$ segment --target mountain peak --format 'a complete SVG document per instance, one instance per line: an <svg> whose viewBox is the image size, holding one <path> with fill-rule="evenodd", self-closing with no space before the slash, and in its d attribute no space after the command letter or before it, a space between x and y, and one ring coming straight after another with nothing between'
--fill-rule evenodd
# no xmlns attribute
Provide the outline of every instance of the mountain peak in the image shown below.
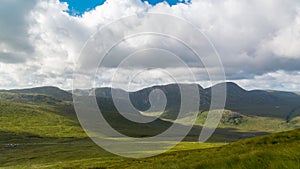
<svg viewBox="0 0 300 169"><path fill-rule="evenodd" d="M214 88L216 88L223 87L225 84L227 91L247 91L241 87L237 84L233 82L222 82L224 83L219 83L209 88L209 89Z"/></svg>
<svg viewBox="0 0 300 169"><path fill-rule="evenodd" d="M55 99L61 100L65 100L70 101L72 100L72 94L57 87L51 86L42 86L44 87L39 87L23 89L18 89L8 90L5 92L16 93L23 93L40 94L47 95Z"/></svg>

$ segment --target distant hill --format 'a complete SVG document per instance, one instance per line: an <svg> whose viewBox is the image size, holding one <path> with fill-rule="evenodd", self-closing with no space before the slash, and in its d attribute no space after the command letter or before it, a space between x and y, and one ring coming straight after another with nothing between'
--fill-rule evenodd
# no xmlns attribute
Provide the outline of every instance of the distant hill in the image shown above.
<svg viewBox="0 0 300 169"><path fill-rule="evenodd" d="M200 112L208 110L210 106L211 94L212 89L217 91L220 86L226 86L227 90L227 97L225 107L225 109L230 110L241 113L245 115L250 115L266 117L276 117L284 119L288 118L289 114L291 113L300 106L300 95L296 94L293 92L271 91L257 90L248 91L242 88L234 83L229 82L227 83L221 83L211 87L205 89L198 85L199 92L200 96L200 105L199 110ZM138 91L126 93L127 92L119 89L101 88L96 89L96 96L100 98L103 97L107 98L111 98L111 91L113 90L120 94L118 94L118 98L121 99L128 94L129 94L132 104L137 108L142 111L144 111L150 108L149 94L154 90L158 89L164 92L167 98L167 102L166 109L159 111L164 111L163 118L175 119L180 108L181 98L180 90L179 89L179 85L191 85L189 84L169 84L171 85L155 86L143 89ZM159 100L160 98L156 98Z"/></svg>
<svg viewBox="0 0 300 169"><path fill-rule="evenodd" d="M205 89L198 85L197 85L200 96L200 103L199 112L207 111L210 107L211 93L212 89L217 90L221 86L226 86L227 94L225 109L241 113L245 115L250 115L266 117L276 117L289 120L287 119L293 115L291 114L298 114L298 109L300 106L300 95L294 92L256 90L248 91L242 88L236 84L231 82L221 83ZM163 117L169 119L175 119L180 108L181 98L181 94L179 88L180 86L193 85L191 84L170 84L168 85L159 85L132 92L127 92L121 89L114 89L106 87L105 88L101 88L85 90L81 90L77 89L73 91L76 94L84 96L89 96L96 95L98 99L102 98L106 98L102 105L105 109L112 110L116 110L113 105L112 98L112 91L117 95L115 95L119 100L123 100L128 94L132 104L141 111L144 111L149 109L151 105L149 99L149 95L152 91L157 89L163 91L167 99L166 110L156 110L159 111L163 111ZM45 86L47 87L40 87L28 89L21 89L0 91L0 93L2 92L25 94L36 94L49 96L57 100L72 101L72 93L60 89L56 87ZM157 100L161 100L161 96L157 96ZM193 94L186 94L189 95Z"/></svg>
<svg viewBox="0 0 300 169"><path fill-rule="evenodd" d="M211 90L226 84L227 94L226 109L217 129L209 140L209 144L233 142L242 139L246 139L231 144L227 144L223 147L213 148L202 150L169 152L158 156L140 160L116 158L95 145L87 136L78 121L73 105L71 93L55 87L42 87L29 89L11 90L0 90L0 149L1 153L0 166L16 168L104 168L167 168L171 167L177 168L299 168L300 130L296 130L287 132L249 139L244 138L254 137L280 131L289 130L300 127L300 96L292 92L270 91L259 90L247 91L233 83L222 83L205 89L197 85L201 100L198 114L195 125L191 129L184 141L197 141L207 114L213 112L208 112L211 96ZM170 85L155 86L132 92L127 92L121 89L101 88L85 90L77 89L73 91L78 97L91 97L95 94L102 114L112 127L125 135L138 138L150 137L161 133L174 124L180 129L171 134L176 136L178 131L187 127L186 121L190 121L190 115L175 121L181 101L180 85L192 85L190 84L168 84ZM147 110L150 106L149 94L156 89L163 91L167 99L167 106L161 117L149 123L135 123L125 118L119 114L112 100L112 91L117 94L116 101L125 106L129 103L124 99L127 94L136 108L142 111ZM150 116L146 116L142 113L128 109L126 113L143 118L154 119ZM190 148L195 147L197 143L189 142ZM161 101L162 97L158 94L157 101ZM165 142L157 144L165 147ZM178 150L183 146L179 144ZM184 93L191 96L191 93Z"/></svg>
<svg viewBox="0 0 300 169"><path fill-rule="evenodd" d="M68 92L63 90L56 87L48 86L44 86L46 87L40 87L24 89L5 90L2 90L2 92L14 93L25 94L37 94L46 95L52 97L52 98L64 101L72 101L72 94Z"/></svg>
<svg viewBox="0 0 300 169"><path fill-rule="evenodd" d="M227 110L238 113L248 118L243 119L256 119L251 116L259 117L276 118L277 121L295 122L292 119L300 116L300 95L293 92L272 91L258 90L247 91L236 84L231 82L226 83L221 83L205 89L199 85L193 84L179 84L159 85L132 92L128 92L121 89L103 88L84 90L77 89L73 91L75 95L84 96L89 96L96 95L100 108L105 114L107 118L115 117L112 123L116 123L118 127L119 121L124 121L123 116L116 116L117 110L112 99L112 91L116 96L118 102L126 107L126 105L131 104L124 99L129 95L130 100L134 107L142 112L148 110L151 106L149 98L149 94L154 90L159 90L163 92L167 98L166 107L164 110L154 108L152 111L162 112L161 119L172 120L176 119L180 108L181 98L180 87L184 86L193 85L197 86L200 97L200 103L199 112L205 112L209 110L212 90L218 90L222 86L226 86L227 92L227 98L225 108ZM72 94L56 87L48 87L50 86L27 89L21 89L0 91L1 97L13 101L44 103L51 104L61 101L72 101ZM133 116L139 116L145 118L151 118L142 116L139 112L128 108L127 113L132 113ZM156 99L158 102L162 100L162 96L158 95ZM194 94L192 93L184 93L190 97ZM16 95L9 95L9 93L14 94ZM264 118L257 118L261 120ZM170 125L169 123L165 128ZM282 120L277 120L278 118ZM160 122L159 120L155 122Z"/></svg>
<svg viewBox="0 0 300 169"><path fill-rule="evenodd" d="M219 85L227 85L227 98L226 102L225 109L235 111L242 113L246 115L254 115L268 117L273 117L286 118L291 111L300 105L300 96L292 92L272 91L256 90L248 91L243 89L234 83L218 84ZM209 91L213 88L217 86L214 86L205 90Z"/></svg>
<svg viewBox="0 0 300 169"><path fill-rule="evenodd" d="M54 98L50 96L39 94L21 93L16 93L4 92L0 92L0 102L1 100L13 102L27 103L44 104L42 103L48 104L52 104L52 105L63 101Z"/></svg>
<svg viewBox="0 0 300 169"><path fill-rule="evenodd" d="M218 128L234 128L238 130L239 131L247 131L268 132L272 133L275 132L280 132L290 130L297 128L300 128L300 114L298 114L292 117L287 121L284 119L276 117L270 117L254 116L244 115L240 113L231 111L229 110L223 110L223 115L220 122L218 126ZM216 111L207 112L207 111L200 114L199 114L195 123L196 125L203 126L209 112L210 113L215 113ZM192 119L187 118L179 120L179 123L185 124L185 122L190 120Z"/></svg>

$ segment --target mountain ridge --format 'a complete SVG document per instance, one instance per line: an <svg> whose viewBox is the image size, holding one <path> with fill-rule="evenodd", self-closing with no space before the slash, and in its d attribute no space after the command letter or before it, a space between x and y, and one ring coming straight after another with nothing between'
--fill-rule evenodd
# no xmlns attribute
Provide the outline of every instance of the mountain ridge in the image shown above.
<svg viewBox="0 0 300 169"><path fill-rule="evenodd" d="M133 105L138 109L142 111L148 110L151 105L149 99L149 94L156 89L163 91L167 99L167 104L163 114L164 118L174 119L180 107L181 100L180 85L194 85L198 87L200 98L200 105L199 110L200 112L208 110L210 106L212 89L217 89L226 85L227 95L225 109L235 111L247 115L271 117L287 118L291 112L298 114L298 112L294 112L295 108L300 107L300 95L293 92L280 91L252 90L246 90L232 82L226 82L220 83L207 88L202 87L198 84L186 84L182 83L178 84L156 85L139 90L130 92L121 89L117 89L108 87L104 87L92 89L82 90L79 89L73 90L73 95L78 93L83 96L89 96L96 95L98 99L101 98L106 98L104 104L110 105L105 107L114 110L112 96L112 90L116 95L118 99L126 99L128 95ZM73 101L72 93L53 86L45 86L43 87L30 88L24 89L2 90L0 92L17 93L38 94L47 95L56 99L66 101ZM157 99L161 99L161 97L156 95ZM192 93L186 95L194 95Z"/></svg>
<svg viewBox="0 0 300 169"><path fill-rule="evenodd" d="M154 88L167 86L178 85L196 85L200 88L206 90L219 85L226 84L226 86L235 86L241 90L249 92L254 91L276 92L281 92L294 93L298 95L300 95L300 90L299 92L291 91L278 90L266 89L256 89L248 90L242 87L236 83L229 81L227 82L223 82L215 84L209 87L203 88L200 84L194 83L172 83L159 85L155 85L139 89L130 91L123 89L119 88L105 87L99 87L88 89L81 89L65 90L59 87L55 86L44 86L30 87L22 88L4 89L0 89L0 92L15 92L28 91L38 89L42 89L53 88L70 93L72 93L73 90L80 90L85 91L85 90L104 89L113 89L122 90L126 92L136 92L145 89L150 88Z"/></svg>

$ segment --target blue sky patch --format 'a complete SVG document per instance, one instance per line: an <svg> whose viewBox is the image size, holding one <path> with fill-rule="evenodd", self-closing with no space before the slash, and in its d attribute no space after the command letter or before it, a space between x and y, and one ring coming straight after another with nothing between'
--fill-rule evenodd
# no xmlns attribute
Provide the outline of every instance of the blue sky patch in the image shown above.
<svg viewBox="0 0 300 169"><path fill-rule="evenodd" d="M59 0L62 2L67 2L69 5L69 9L68 13L71 15L75 16L82 15L85 11L89 11L93 9L97 6L101 5L106 1L104 0Z"/></svg>
<svg viewBox="0 0 300 169"><path fill-rule="evenodd" d="M62 2L67 2L69 5L69 11L67 11L70 15L77 16L78 16L82 15L85 11L89 11L93 9L97 6L101 5L107 0L59 0ZM170 5L176 5L174 4L185 2L184 0L142 0L144 3L144 1L148 1L150 5L155 5L158 3L165 1ZM185 1L188 2L190 2L190 0Z"/></svg>
<svg viewBox="0 0 300 169"><path fill-rule="evenodd" d="M174 5L178 3L190 2L190 0L142 0L144 3L144 1L148 1L150 5L151 4L152 5L156 5L157 3L164 2L164 1L168 2L169 5Z"/></svg>

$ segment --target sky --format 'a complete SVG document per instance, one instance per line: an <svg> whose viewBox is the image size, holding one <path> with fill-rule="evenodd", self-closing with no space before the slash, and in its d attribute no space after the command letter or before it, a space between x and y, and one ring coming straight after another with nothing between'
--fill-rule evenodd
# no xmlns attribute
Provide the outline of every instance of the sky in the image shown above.
<svg viewBox="0 0 300 169"><path fill-rule="evenodd" d="M84 12L93 10L96 7L102 5L106 1L104 0L61 0L61 2L67 2L69 6L68 9L70 10L66 11L71 15L79 16L83 14ZM143 2L147 2L152 5L154 5L158 4L162 2L166 2L170 5L175 5L179 3L186 3L182 0L142 0ZM191 2L189 1L185 1L187 2Z"/></svg>
<svg viewBox="0 0 300 169"><path fill-rule="evenodd" d="M70 15L82 15L84 12L92 10L96 7L103 4L106 1L104 0L72 0L61 0L61 2L65 2L68 3L69 7L67 8L69 9L68 12Z"/></svg>
<svg viewBox="0 0 300 169"><path fill-rule="evenodd" d="M214 46L220 57L224 67L227 81L232 81L249 90L254 89L269 89L291 91L300 91L300 1L296 0L285 1L273 0L262 1L258 0L194 0L179 3L173 0L162 2L158 0L145 1L135 0L89 0L85 1L71 0L28 0L24 1L14 0L1 0L0 7L0 89L23 88L41 86L57 86L64 89L70 89L73 85L73 75L75 66L80 64L78 58L82 48L93 34L100 28L121 18L133 15L143 17L145 13L158 13L171 15L185 20L202 31ZM139 88L147 85L173 82L165 74L158 70L145 71L147 65L135 67L125 68L120 71L125 75L143 72L132 81L134 87ZM181 82L189 82L189 78L183 72L183 67L168 60L158 61L160 57L148 52L135 59L137 64L146 63L155 64L167 71L173 71ZM203 75L204 69L200 65L196 66L189 51L170 41L167 49L181 54L181 59L187 62L191 68L199 84L206 87L218 81L210 82ZM155 42L155 47L162 47L165 43L154 37L144 38L135 41L122 44L111 53L109 57L121 56L129 45L144 44L148 47ZM102 68L97 78L100 86L110 86L111 80L116 71L113 60L109 58L107 64ZM168 22L161 22L159 17L154 23L146 26L154 29L163 28L161 29L177 30L188 39L194 35L189 30L182 30ZM120 31L128 29L137 30L140 25L126 25ZM117 80L119 84L128 84L127 78ZM113 40L120 32L112 31L110 35ZM91 57L90 64L94 61Z"/></svg>

